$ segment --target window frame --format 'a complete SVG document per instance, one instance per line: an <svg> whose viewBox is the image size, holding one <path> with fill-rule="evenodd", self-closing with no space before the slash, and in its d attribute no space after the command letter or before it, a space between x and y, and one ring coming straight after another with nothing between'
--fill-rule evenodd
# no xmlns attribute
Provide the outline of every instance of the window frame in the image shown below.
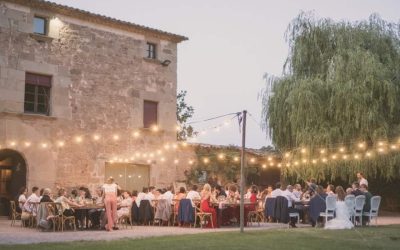
<svg viewBox="0 0 400 250"><path fill-rule="evenodd" d="M153 125L154 126L158 126L159 122L159 102L151 100L143 100L143 128L146 129L151 129ZM153 104L155 104L156 109L154 110L156 111L155 116L156 120L154 124L154 122L147 124L147 119L145 119L146 115L146 103Z"/></svg>
<svg viewBox="0 0 400 250"><path fill-rule="evenodd" d="M37 35L46 36L48 35L48 18L44 16L38 15L34 15L33 20L33 34ZM40 19L44 20L44 33L41 33L35 32L35 21L36 17L38 19Z"/></svg>
<svg viewBox="0 0 400 250"><path fill-rule="evenodd" d="M146 52L147 52L146 54L146 58L155 60L156 58L157 60L157 44L152 42L148 42L146 43L147 47ZM153 50L151 49L152 47L153 49Z"/></svg>
<svg viewBox="0 0 400 250"><path fill-rule="evenodd" d="M24 113L29 114L34 114L50 116L51 106L51 98L52 80L52 76L27 72L25 74L25 78L24 101ZM27 80L27 75L32 75L49 78L49 83L48 85L44 84L37 83L37 84L31 82ZM33 103L32 101L28 101L26 100L27 92L27 86L33 87L33 93L31 92L27 93L33 95ZM28 110L26 107L27 104L33 104L33 110ZM45 111L43 112L38 110L40 105L44 105ZM39 96L44 96L44 102L39 102ZM44 89L44 93L40 93L40 88Z"/></svg>

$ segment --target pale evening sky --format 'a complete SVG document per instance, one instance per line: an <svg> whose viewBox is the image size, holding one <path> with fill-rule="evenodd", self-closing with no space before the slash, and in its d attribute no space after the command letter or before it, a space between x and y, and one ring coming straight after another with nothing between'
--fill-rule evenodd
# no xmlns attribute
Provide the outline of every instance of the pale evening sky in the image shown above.
<svg viewBox="0 0 400 250"><path fill-rule="evenodd" d="M188 90L187 102L195 108L194 121L246 109L259 121L261 116L261 105L258 95L264 86L263 75L267 73L279 76L282 72L283 63L288 53L288 46L284 38L284 34L290 21L302 11L314 11L317 16L331 18L335 20L359 20L368 18L371 13L377 13L386 21L399 22L400 1L392 0L334 0L329 1L313 0L281 0L277 1L257 0L250 1L238 0L167 0L112 0L52 0L54 2L86 10L92 12L186 36L190 39L178 45L178 89ZM198 142L227 145L232 144L239 145L242 140L236 123L225 127L218 132L212 131L199 136ZM269 145L269 141L253 119L248 118L247 147L258 148ZM224 123L223 119L194 126L200 129Z"/></svg>

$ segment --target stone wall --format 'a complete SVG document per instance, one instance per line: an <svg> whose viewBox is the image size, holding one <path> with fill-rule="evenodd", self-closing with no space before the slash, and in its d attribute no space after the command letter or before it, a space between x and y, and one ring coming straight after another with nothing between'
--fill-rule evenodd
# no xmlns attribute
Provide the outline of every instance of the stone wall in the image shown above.
<svg viewBox="0 0 400 250"><path fill-rule="evenodd" d="M27 186L72 186L84 184L93 187L104 181L104 163L115 157L143 164L149 164L144 157L130 160L136 152L155 152L167 143L174 143L176 139L175 132L176 123L177 47L176 43L141 34L128 33L71 18L0 1L0 143L3 147L11 147L22 153L27 161L28 169ZM24 100L25 72L52 75L51 102L50 116L32 115L24 114ZM179 165L172 162L179 157L177 152L164 150L165 162L160 162L160 156L153 158L150 164L150 184L155 185L165 185L182 176L183 169L187 168L187 160L181 159ZM159 102L158 116L160 131L156 133L143 128L143 100L150 100ZM32 35L33 18L36 13L49 18L49 37L45 39ZM146 42L157 43L158 60L145 59ZM162 66L159 61L169 59L172 63L167 67ZM142 134L137 139L131 135L136 130ZM93 134L101 135L98 141L93 140ZM33 143L29 148L24 145L25 140ZM187 158L192 157L192 152L183 153ZM60 141L66 143L62 148L56 144ZM81 137L82 142L76 142L76 136ZM113 135L119 135L118 141L113 139Z"/></svg>

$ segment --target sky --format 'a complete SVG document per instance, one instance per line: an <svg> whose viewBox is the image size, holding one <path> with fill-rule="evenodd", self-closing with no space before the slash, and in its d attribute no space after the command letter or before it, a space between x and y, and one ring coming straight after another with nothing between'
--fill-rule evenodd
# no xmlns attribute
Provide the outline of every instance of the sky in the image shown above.
<svg viewBox="0 0 400 250"><path fill-rule="evenodd" d="M333 0L329 1L317 0L247 0L143 0L51 0L54 2L146 26L186 36L190 39L179 44L178 49L178 90L187 90L186 102L196 110L192 121L201 121L214 117L244 110L248 111L246 146L256 148L271 145L271 141L260 127L262 102L258 97L265 84L263 77L266 73L272 75L281 76L284 62L287 57L289 48L284 35L288 25L301 11L313 11L317 17L351 21L367 19L372 13L377 13L385 20L398 23L400 19L400 0ZM237 120L227 117L194 124L194 128L199 131L206 129L205 134L200 134L195 142L223 145L241 145L241 137ZM218 131L212 127L223 125Z"/></svg>

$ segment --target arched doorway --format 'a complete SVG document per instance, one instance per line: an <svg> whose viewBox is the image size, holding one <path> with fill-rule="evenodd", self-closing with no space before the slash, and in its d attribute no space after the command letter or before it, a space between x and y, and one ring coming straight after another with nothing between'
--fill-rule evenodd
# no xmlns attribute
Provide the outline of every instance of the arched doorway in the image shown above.
<svg viewBox="0 0 400 250"><path fill-rule="evenodd" d="M23 156L17 151L10 149L1 149L0 152L0 212L0 216L8 216L10 211L9 205L9 201L17 199L18 193L21 188L22 187L26 186L26 177L27 171L26 166L26 162Z"/></svg>

